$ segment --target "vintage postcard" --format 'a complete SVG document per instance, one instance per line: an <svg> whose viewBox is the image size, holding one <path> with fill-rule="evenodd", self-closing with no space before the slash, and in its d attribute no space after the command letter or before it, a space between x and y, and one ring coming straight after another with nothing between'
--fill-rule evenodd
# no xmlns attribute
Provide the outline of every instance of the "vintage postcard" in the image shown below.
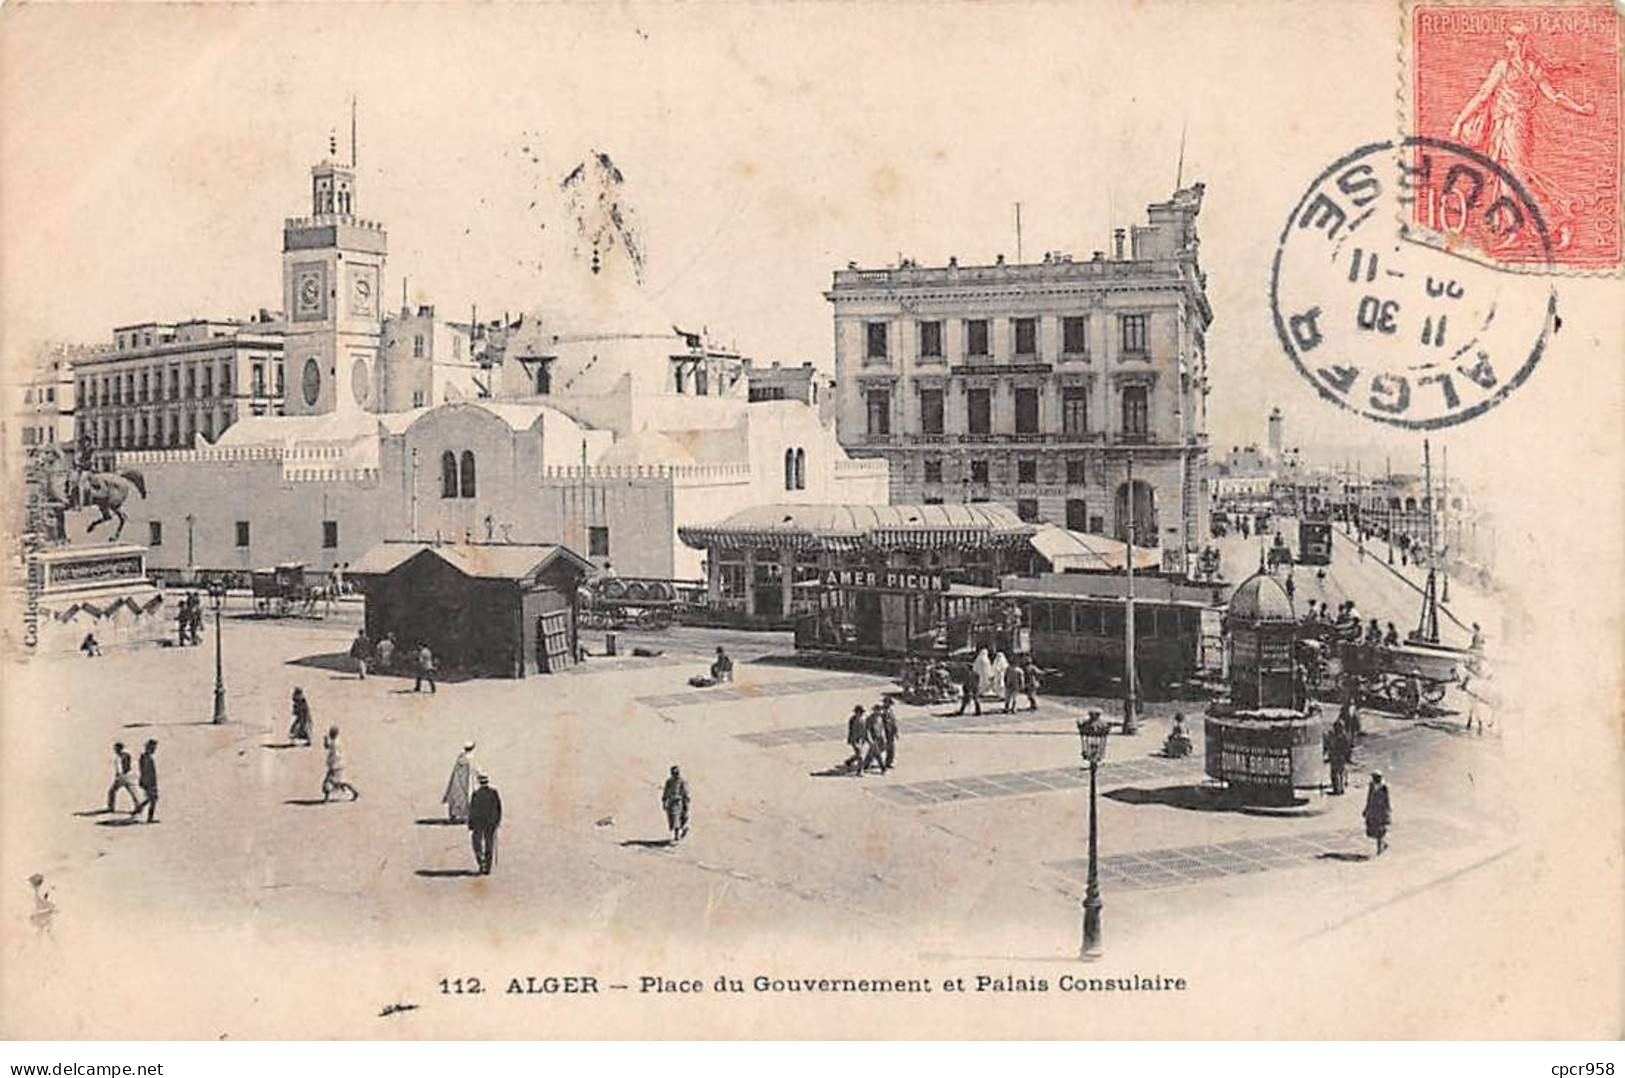
<svg viewBox="0 0 1625 1078"><path fill-rule="evenodd" d="M1621 11L1608 2L1013 3L11 5L0 13L0 307L7 558L0 709L0 1034L15 1039L1090 1038L1613 1039L1625 1021L1621 678L1622 520Z"/></svg>

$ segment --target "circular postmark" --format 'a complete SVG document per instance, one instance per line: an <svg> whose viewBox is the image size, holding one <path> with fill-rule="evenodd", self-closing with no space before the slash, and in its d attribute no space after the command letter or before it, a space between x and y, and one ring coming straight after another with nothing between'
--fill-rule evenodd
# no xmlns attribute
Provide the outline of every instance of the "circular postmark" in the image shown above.
<svg viewBox="0 0 1625 1078"><path fill-rule="evenodd" d="M1439 140L1415 137L1359 147L1322 170L1295 206L1283 229L1273 262L1270 286L1271 311L1280 343L1300 373L1325 399L1372 420L1407 429L1435 429L1469 420L1500 403L1534 372L1556 322L1556 293L1549 283L1526 274L1530 264L1550 263L1551 241L1539 210L1518 179L1479 152ZM1508 272L1499 264L1517 261L1525 272Z"/></svg>

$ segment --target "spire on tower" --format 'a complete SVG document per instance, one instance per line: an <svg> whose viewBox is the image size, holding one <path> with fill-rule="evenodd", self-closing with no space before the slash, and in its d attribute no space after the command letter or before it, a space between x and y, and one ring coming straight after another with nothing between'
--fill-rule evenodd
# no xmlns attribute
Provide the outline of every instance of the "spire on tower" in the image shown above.
<svg viewBox="0 0 1625 1078"><path fill-rule="evenodd" d="M353 169L357 162L357 146L358 142L357 131L357 99L356 94L352 92L350 144L351 156L350 164Z"/></svg>

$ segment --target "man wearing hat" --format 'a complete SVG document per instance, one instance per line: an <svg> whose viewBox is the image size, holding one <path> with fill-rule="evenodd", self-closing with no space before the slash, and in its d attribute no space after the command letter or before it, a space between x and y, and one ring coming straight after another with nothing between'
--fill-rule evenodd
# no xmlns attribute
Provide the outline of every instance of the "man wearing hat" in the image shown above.
<svg viewBox="0 0 1625 1078"><path fill-rule="evenodd" d="M470 755L475 748L474 741L467 741L456 759L442 801L447 807L448 821L455 823L463 823L468 820L472 771Z"/></svg>
<svg viewBox="0 0 1625 1078"><path fill-rule="evenodd" d="M864 707L860 704L854 706L853 713L849 716L848 725L847 742L853 754L846 760L844 766L855 774L861 776L865 766L865 749L868 743L868 729Z"/></svg>
<svg viewBox="0 0 1625 1078"><path fill-rule="evenodd" d="M502 807L498 792L490 786L488 776L482 773L477 776L478 785L468 802L467 821L479 874L489 875L494 863L496 852L496 833L501 821Z"/></svg>
<svg viewBox="0 0 1625 1078"><path fill-rule="evenodd" d="M1376 840L1376 852L1379 857L1386 849L1385 835L1391 824L1391 807L1389 790L1381 773L1373 770L1370 775L1370 781L1366 803L1363 812L1367 835Z"/></svg>

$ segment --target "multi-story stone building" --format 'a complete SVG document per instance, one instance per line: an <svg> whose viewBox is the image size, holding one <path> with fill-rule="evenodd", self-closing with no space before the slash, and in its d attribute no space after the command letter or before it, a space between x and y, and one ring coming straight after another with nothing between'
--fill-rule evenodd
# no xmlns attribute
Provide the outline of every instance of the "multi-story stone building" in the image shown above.
<svg viewBox="0 0 1625 1078"><path fill-rule="evenodd" d="M254 319L243 321L199 319L180 323L151 322L115 327L113 345L75 359L76 436L89 435L97 447L104 450L192 446L197 435L211 442L241 416L281 414L285 393L283 366L283 326L279 317L263 309Z"/></svg>
<svg viewBox="0 0 1625 1078"><path fill-rule="evenodd" d="M828 298L834 309L838 437L853 455L887 459L894 504L1003 501L1028 520L1045 520L1083 531L1125 536L1132 496L1135 543L1163 548L1174 563L1206 535L1206 331L1213 318L1199 264L1196 226L1204 189L1200 183L1148 207L1149 224L1133 228L1127 253L1124 230L1117 230L1114 258L1097 251L1087 263L1054 253L1035 263L930 267L907 261L895 268L837 270Z"/></svg>
<svg viewBox="0 0 1625 1078"><path fill-rule="evenodd" d="M75 386L71 369L76 359L91 351L83 346L56 345L43 348L35 357L13 365L18 375L15 381L8 380L6 413L17 433L9 448L29 450L33 447L71 441L75 435Z"/></svg>

